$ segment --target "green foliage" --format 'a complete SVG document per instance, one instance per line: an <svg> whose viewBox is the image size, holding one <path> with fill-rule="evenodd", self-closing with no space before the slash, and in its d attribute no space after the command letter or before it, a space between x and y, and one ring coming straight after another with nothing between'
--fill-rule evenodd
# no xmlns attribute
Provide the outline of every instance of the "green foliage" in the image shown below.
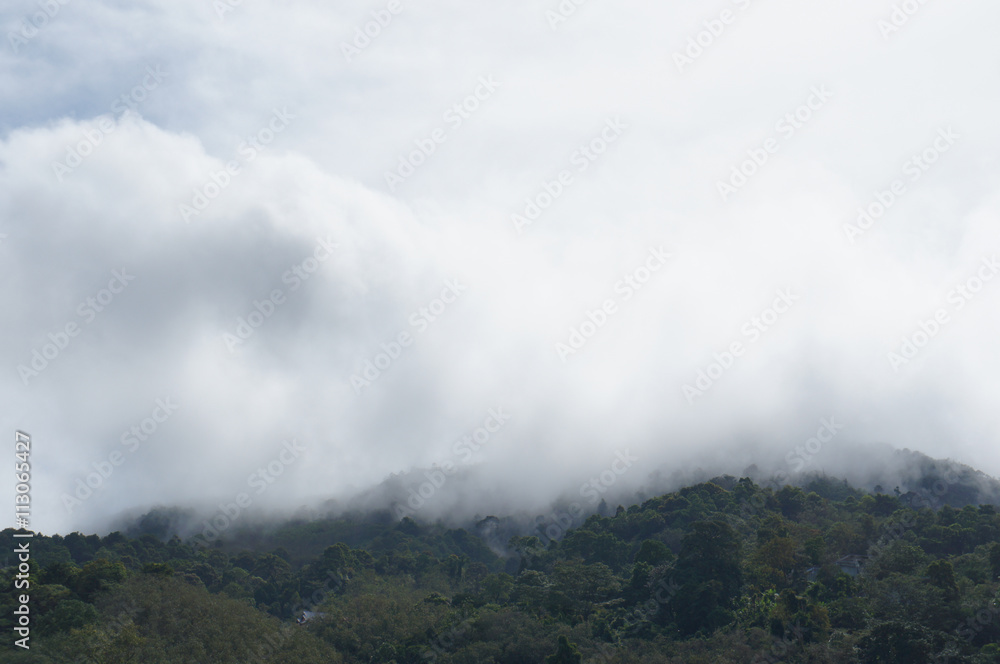
<svg viewBox="0 0 1000 664"><path fill-rule="evenodd" d="M931 636L926 628L906 622L893 621L878 625L862 638L859 644L859 663L864 664L930 664L934 651Z"/></svg>
<svg viewBox="0 0 1000 664"><path fill-rule="evenodd" d="M883 578L892 573L911 574L924 565L928 556L921 548L905 540L897 539L881 550L876 558L868 567L868 574L876 578Z"/></svg>
<svg viewBox="0 0 1000 664"><path fill-rule="evenodd" d="M805 553L808 559L810 564L814 566L819 565L823 562L824 555L826 551L826 544L824 540L821 536L815 536L805 541L804 546Z"/></svg>
<svg viewBox="0 0 1000 664"><path fill-rule="evenodd" d="M989 553L989 561L993 580L1000 578L1000 543L993 543L990 548Z"/></svg>
<svg viewBox="0 0 1000 664"><path fill-rule="evenodd" d="M642 542L634 558L634 563L645 563L651 566L656 566L673 560L675 557L668 547L663 543L657 540L651 540L647 539Z"/></svg>
<svg viewBox="0 0 1000 664"><path fill-rule="evenodd" d="M86 563L76 576L75 589L80 598L88 602L92 600L98 592L105 590L126 578L126 569L122 563L113 563L103 559L99 559Z"/></svg>
<svg viewBox="0 0 1000 664"><path fill-rule="evenodd" d="M39 621L38 627L43 633L48 634L67 632L73 629L80 629L90 624L98 621L98 613L93 605L74 599L64 599L49 611L45 613Z"/></svg>
<svg viewBox="0 0 1000 664"><path fill-rule="evenodd" d="M171 577L174 573L173 568L169 565L161 563L148 563L143 566L142 571L145 574L149 574L164 577Z"/></svg>
<svg viewBox="0 0 1000 664"><path fill-rule="evenodd" d="M949 561L943 560L939 560L930 564L927 569L927 576L930 583L943 591L944 601L950 603L954 603L958 601L959 597L959 592L955 578L953 565Z"/></svg>
<svg viewBox="0 0 1000 664"><path fill-rule="evenodd" d="M722 477L633 505L590 515L574 529L561 522L559 542L526 533L514 519L486 518L471 531L421 523L411 518L395 523L385 514L286 523L269 530L239 529L214 547L202 548L169 535L179 516L166 510L152 514L124 534L35 536L29 572L33 630L31 654L4 654L4 662L140 662L153 664L205 662L342 662L346 664L506 664L591 661L618 664L749 662L997 662L1000 656L1000 517L992 506L959 505L934 511L908 495L866 495L833 478L813 478L806 487L763 488L746 478ZM16 567L0 569L0 629L11 632L17 596L13 586ZM842 562L846 554L865 560L860 576ZM510 537L504 557L492 550L500 533ZM0 546L13 550L12 530L0 532Z"/></svg>
<svg viewBox="0 0 1000 664"><path fill-rule="evenodd" d="M546 657L546 664L577 664L582 662L582 656L577 648L575 644L570 643L568 639L565 635L559 635L557 643L557 648L555 653Z"/></svg>

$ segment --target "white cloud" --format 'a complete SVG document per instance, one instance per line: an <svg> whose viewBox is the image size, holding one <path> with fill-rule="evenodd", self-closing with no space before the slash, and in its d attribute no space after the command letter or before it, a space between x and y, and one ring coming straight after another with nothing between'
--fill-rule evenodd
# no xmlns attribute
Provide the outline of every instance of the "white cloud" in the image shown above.
<svg viewBox="0 0 1000 664"><path fill-rule="evenodd" d="M499 440L482 453L484 491L515 485L523 503L551 498L576 476L605 466L609 452L631 443L649 466L694 464L750 440L782 449L833 411L849 422L845 440L888 442L966 461L997 474L996 353L992 348L1000 283L990 283L959 311L947 295L998 250L995 92L982 84L979 63L997 57L988 29L999 10L983 1L953 8L928 4L898 33L883 41L875 22L892 7L854 1L832 9L756 1L682 74L671 57L721 9L589 2L554 33L534 2L479 8L451 3L409 4L352 63L339 48L380 4L336 10L315 2L244 3L221 20L202 2L121 4L73 0L17 53L3 52L8 105L0 120L0 276L6 375L0 378L4 428L35 435L35 517L41 530L99 527L123 507L228 499L290 437L306 442L309 452L266 500L285 505L362 490L392 472L445 459L453 441L501 403L515 415ZM181 407L88 501L68 516L58 500L167 395ZM842 230L946 125L961 137L853 246ZM821 84L834 94L726 203L716 186ZM502 83L394 193L383 174L435 128L446 127L445 112L475 90L484 75ZM894 373L886 355L940 307L952 319L914 360ZM510 220L564 168L574 182L519 236ZM554 348L609 298L619 309L565 365ZM80 334L26 387L16 369L70 322ZM680 391L735 341L746 351L693 406ZM276 288L287 297L236 353L222 339ZM414 337L379 378L357 395L349 379L403 331ZM801 295L795 306L753 343L741 327L768 307L781 287ZM628 302L614 287L662 244L673 256ZM136 278L90 323L76 309L125 266ZM116 126L61 183L52 168L111 114ZM630 127L582 172L572 156L616 116ZM340 246L299 289L281 277L313 254L317 238L330 235ZM469 288L421 332L409 318L440 295L445 279L458 279ZM124 117L110 107L156 65L168 76ZM240 145L286 107L294 118L251 158ZM186 224L178 207L211 190L214 173L221 192ZM34 6L21 2L0 18L8 27ZM221 176L232 160L240 173Z"/></svg>

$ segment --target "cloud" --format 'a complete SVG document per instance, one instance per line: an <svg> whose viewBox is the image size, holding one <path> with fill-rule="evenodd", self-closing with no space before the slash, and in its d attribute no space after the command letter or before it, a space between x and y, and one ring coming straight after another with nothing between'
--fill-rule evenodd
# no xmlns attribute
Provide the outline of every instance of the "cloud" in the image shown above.
<svg viewBox="0 0 1000 664"><path fill-rule="evenodd" d="M254 500L259 507L294 507L359 494L393 473L443 463L492 408L507 407L512 419L473 459L485 511L502 500L519 509L543 504L606 467L627 446L644 461L622 481L640 485L652 470L732 465L793 449L827 416L844 418L844 442L887 442L957 459L998 474L995 328L1000 282L975 282L997 251L997 128L987 110L995 100L972 64L997 55L983 31L998 9L982 2L950 10L928 4L885 40L877 25L893 8L853 2L833 11L779 3L723 3L718 10L588 2L552 30L543 8L527 2L486 9L439 3L404 7L350 63L340 48L384 6L337 10L313 2L242 4L221 18L207 4L150 2L126 5L68 2L32 39L2 54L11 101L0 121L0 297L4 313L3 427L32 433L34 519L41 530L101 529L123 510L168 503L211 508L241 492L294 438L307 450ZM738 17L680 72L674 61L725 6ZM63 502L116 451L123 460L87 499L67 510ZM887 211L852 241L844 228L889 192L901 182ZM9 31L36 6L23 2L0 17ZM414 170L394 189L385 182L403 158ZM166 421L154 422L158 398L178 403ZM949 127L956 140L924 157ZM145 421L149 439L122 444ZM948 315L932 336L925 330L940 309ZM538 212L519 233L511 217ZM718 182L738 183L745 179L724 201ZM116 271L135 277L112 293Z"/></svg>

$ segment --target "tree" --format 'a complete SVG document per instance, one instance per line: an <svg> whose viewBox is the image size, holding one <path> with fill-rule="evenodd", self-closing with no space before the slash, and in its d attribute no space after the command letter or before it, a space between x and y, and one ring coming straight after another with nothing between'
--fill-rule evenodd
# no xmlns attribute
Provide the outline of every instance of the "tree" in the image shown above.
<svg viewBox="0 0 1000 664"><path fill-rule="evenodd" d="M559 593L567 598L572 611L587 616L593 603L606 601L617 595L621 586L620 582L608 566L601 563L589 565L583 564L578 561L562 561L555 564L552 575L552 594Z"/></svg>
<svg viewBox="0 0 1000 664"><path fill-rule="evenodd" d="M517 553L520 560L519 567L519 571L539 566L543 560L548 559L548 552L538 537L534 536L513 536L508 543L508 547Z"/></svg>
<svg viewBox="0 0 1000 664"><path fill-rule="evenodd" d="M726 523L719 521L694 522L682 541L682 547L676 567L676 579L680 587L670 602L675 623L686 637L699 632L710 633L715 629L731 622L733 615L730 611L734 606L741 589L742 577L740 566L740 541L736 532Z"/></svg>
<svg viewBox="0 0 1000 664"><path fill-rule="evenodd" d="M43 616L40 621L40 625L43 631L48 633L67 632L72 629L79 629L98 620L98 615L94 606L77 600L68 599L61 602L51 611Z"/></svg>
<svg viewBox="0 0 1000 664"><path fill-rule="evenodd" d="M925 629L917 625L895 621L878 624L858 643L859 661L863 664L929 664L933 650L930 636Z"/></svg>
<svg viewBox="0 0 1000 664"><path fill-rule="evenodd" d="M169 565L161 563L148 563L143 566L142 572L145 574L149 574L164 577L171 577L174 573L173 568Z"/></svg>
<svg viewBox="0 0 1000 664"><path fill-rule="evenodd" d="M503 573L492 574L483 579L481 592L484 599L489 602L500 603L506 602L509 598L514 585L514 579L509 574Z"/></svg>
<svg viewBox="0 0 1000 664"><path fill-rule="evenodd" d="M539 609L547 596L550 584L546 575L538 570L525 570L519 574L515 581L513 592L511 598L514 602L529 610L535 610Z"/></svg>
<svg viewBox="0 0 1000 664"><path fill-rule="evenodd" d="M44 568L40 575L40 582L43 584L57 584L72 588L75 584L75 579L80 570L74 564L65 562L56 562Z"/></svg>
<svg viewBox="0 0 1000 664"><path fill-rule="evenodd" d="M757 531L757 542L763 544L773 539L787 537L789 532L786 522L778 514L773 514L764 519Z"/></svg>
<svg viewBox="0 0 1000 664"><path fill-rule="evenodd" d="M582 655L577 648L575 644L569 642L568 637L561 634L558 638L556 653L546 657L546 664L579 664L582 660Z"/></svg>
<svg viewBox="0 0 1000 664"><path fill-rule="evenodd" d="M617 571L626 560L628 551L628 545L613 534L605 532L598 533L585 529L578 529L570 532L560 543L559 548L567 554L580 556L587 563L603 563Z"/></svg>
<svg viewBox="0 0 1000 664"><path fill-rule="evenodd" d="M789 518L796 518L803 510L806 504L806 500L804 492L799 487L786 486L776 493L782 514Z"/></svg>
<svg viewBox="0 0 1000 664"><path fill-rule="evenodd" d="M822 562L826 547L826 544L822 536L816 536L806 540L804 546L805 552L809 560L810 564L816 566L821 564Z"/></svg>
<svg viewBox="0 0 1000 664"><path fill-rule="evenodd" d="M776 537L759 546L754 556L760 565L767 567L787 575L798 565L798 557L796 552L797 546L795 540L787 537Z"/></svg>
<svg viewBox="0 0 1000 664"><path fill-rule="evenodd" d="M1000 543L993 543L989 551L989 561L992 572L992 577L995 581L1000 575Z"/></svg>
<svg viewBox="0 0 1000 664"><path fill-rule="evenodd" d="M921 548L903 539L896 539L886 546L880 552L869 564L868 573L877 578L883 578L891 573L909 574L924 564L927 557Z"/></svg>
<svg viewBox="0 0 1000 664"><path fill-rule="evenodd" d="M285 580L291 572L291 567L284 559L272 554L264 554L257 559L251 571L252 574L261 578L271 583L278 584Z"/></svg>
<svg viewBox="0 0 1000 664"><path fill-rule="evenodd" d="M699 582L713 580L720 582L724 597L731 598L738 594L742 580L740 565L740 538L731 526L721 521L694 522L682 541L682 549L677 564L678 578L680 582L693 581Z"/></svg>
<svg viewBox="0 0 1000 664"><path fill-rule="evenodd" d="M101 559L87 562L76 577L76 592L85 602L91 602L96 593L124 580L126 576L126 568L120 563L114 563Z"/></svg>
<svg viewBox="0 0 1000 664"><path fill-rule="evenodd" d="M647 539L642 542L639 549L634 558L634 563L646 563L652 567L668 562L674 558L673 554L665 544L657 540L651 540Z"/></svg>
<svg viewBox="0 0 1000 664"><path fill-rule="evenodd" d="M945 601L950 602L957 602L959 598L959 593L954 574L954 569L951 563L945 560L939 560L930 564L927 569L927 574L929 582L933 585L943 590Z"/></svg>

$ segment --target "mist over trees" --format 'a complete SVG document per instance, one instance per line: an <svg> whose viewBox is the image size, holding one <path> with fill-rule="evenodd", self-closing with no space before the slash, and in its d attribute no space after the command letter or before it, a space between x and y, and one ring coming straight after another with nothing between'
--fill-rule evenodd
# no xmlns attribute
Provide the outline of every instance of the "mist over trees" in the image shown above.
<svg viewBox="0 0 1000 664"><path fill-rule="evenodd" d="M300 662L389 663L742 662L986 663L1000 660L1000 514L992 504L952 505L929 492L868 493L835 478L815 478L804 487L764 487L747 478L722 476L628 506L605 507L552 540L544 534L544 517L534 531L511 536L499 553L494 541L510 524L505 516L490 516L465 529L378 514L286 522L269 528L234 531L207 548L171 534L169 514L153 513L135 522L129 534L35 536L30 575L35 633L30 652L4 651L3 662ZM12 628L14 566L8 557L3 568L2 628ZM12 551L14 530L0 532L0 544Z"/></svg>

